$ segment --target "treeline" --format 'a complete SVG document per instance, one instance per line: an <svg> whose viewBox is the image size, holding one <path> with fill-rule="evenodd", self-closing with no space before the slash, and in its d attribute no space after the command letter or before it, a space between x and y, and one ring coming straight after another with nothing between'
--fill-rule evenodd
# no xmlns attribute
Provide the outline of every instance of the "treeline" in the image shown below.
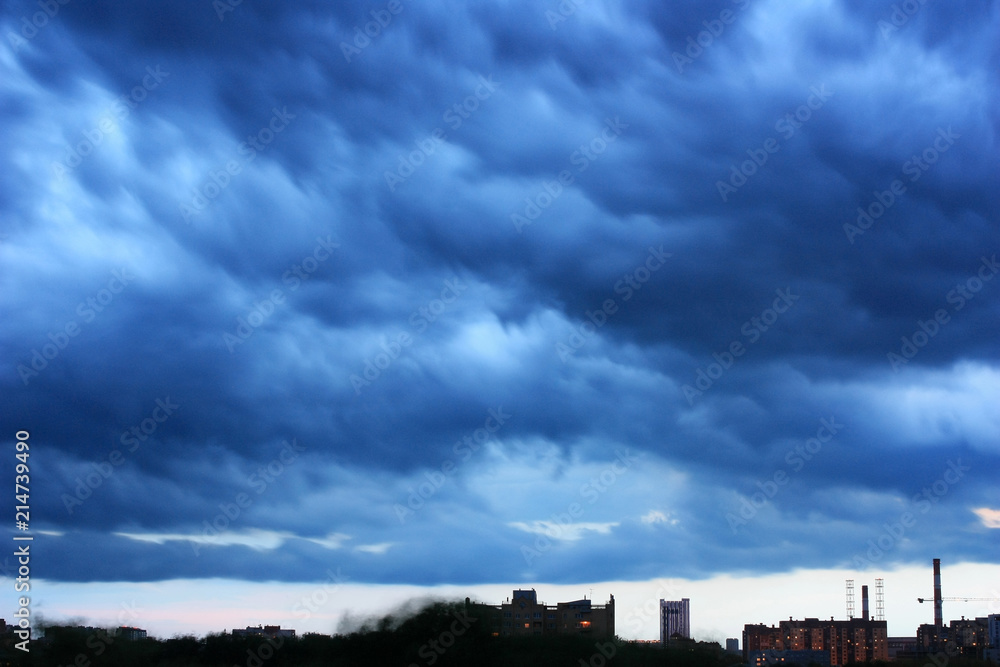
<svg viewBox="0 0 1000 667"><path fill-rule="evenodd" d="M251 667L373 666L378 667L505 667L512 665L555 667L581 667L671 665L677 667L727 667L742 662L740 657L725 653L717 643L691 642L680 648L664 650L655 645L622 642L614 639L576 636L493 637L489 620L475 608L462 602L434 602L405 617L387 616L370 622L352 632L333 636L307 635L293 639L250 637L214 634L202 638L181 637L132 641L72 628L47 628L46 641L32 641L30 654L14 651L7 653L14 665L35 665L47 667Z"/></svg>

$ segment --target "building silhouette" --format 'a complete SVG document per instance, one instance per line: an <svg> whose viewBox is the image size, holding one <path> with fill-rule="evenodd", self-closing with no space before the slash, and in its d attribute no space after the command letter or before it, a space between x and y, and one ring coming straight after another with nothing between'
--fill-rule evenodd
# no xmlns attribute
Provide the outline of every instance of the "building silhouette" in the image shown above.
<svg viewBox="0 0 1000 667"><path fill-rule="evenodd" d="M660 641L665 646L679 638L691 639L690 624L690 607L688 597L678 601L660 600Z"/></svg>
<svg viewBox="0 0 1000 667"><path fill-rule="evenodd" d="M954 620L950 622L949 634L958 653L967 657L981 659L983 650L989 642L988 617L980 617L973 619L965 619L963 616L961 620Z"/></svg>
<svg viewBox="0 0 1000 667"><path fill-rule="evenodd" d="M917 641L915 637L887 637L888 653L890 661L897 659L903 659L916 656L916 651Z"/></svg>
<svg viewBox="0 0 1000 667"><path fill-rule="evenodd" d="M550 605L538 601L535 589L516 589L508 600L498 606L466 602L489 619L489 624L495 636L556 635L587 635L597 637L615 637L615 602L613 594L605 605L594 605L590 599L584 599Z"/></svg>
<svg viewBox="0 0 1000 667"><path fill-rule="evenodd" d="M122 626L114 629L114 636L120 638L132 641L142 640L147 638L147 631L144 629L128 626Z"/></svg>
<svg viewBox="0 0 1000 667"><path fill-rule="evenodd" d="M763 667L767 665L818 665L822 667L830 667L829 652L821 650L767 650L765 651L751 651L748 655L750 667Z"/></svg>
<svg viewBox="0 0 1000 667"><path fill-rule="evenodd" d="M983 659L988 660L991 662L1000 664L1000 614L990 614L987 618L987 641L988 645L983 652Z"/></svg>
<svg viewBox="0 0 1000 667"><path fill-rule="evenodd" d="M871 662L877 660L888 661L887 622L861 618L855 618L845 621L808 619L781 621L777 627L764 625L746 625L743 633L744 661L749 663L751 654L770 651L822 651L828 654L830 666L838 666L856 662Z"/></svg>
<svg viewBox="0 0 1000 667"><path fill-rule="evenodd" d="M240 636L244 637L257 636L275 639L279 637L286 638L295 638L295 630L287 628L283 629L279 626L263 626L259 625L256 627L248 626L244 629L233 629L231 633L234 636Z"/></svg>

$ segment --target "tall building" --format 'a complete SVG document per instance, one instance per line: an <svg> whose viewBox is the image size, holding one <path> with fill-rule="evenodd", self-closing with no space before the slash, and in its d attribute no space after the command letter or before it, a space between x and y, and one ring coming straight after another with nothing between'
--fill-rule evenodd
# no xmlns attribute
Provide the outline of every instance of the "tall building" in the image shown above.
<svg viewBox="0 0 1000 667"><path fill-rule="evenodd" d="M779 650L783 650L782 633L780 628L761 624L747 624L744 628L742 639L744 663L748 664L751 653Z"/></svg>
<svg viewBox="0 0 1000 667"><path fill-rule="evenodd" d="M948 626L932 624L920 624L917 629L917 642L916 649L918 653L935 653L947 650L951 650L950 636L950 631Z"/></svg>
<svg viewBox="0 0 1000 667"><path fill-rule="evenodd" d="M669 644L675 635L691 639L689 598L684 598L679 601L660 600L660 642L665 646Z"/></svg>
<svg viewBox="0 0 1000 667"><path fill-rule="evenodd" d="M732 653L740 653L739 644L739 638L726 638L726 651Z"/></svg>
<svg viewBox="0 0 1000 667"><path fill-rule="evenodd" d="M960 654L967 657L982 659L983 650L989 642L988 633L988 617L980 617L973 619L967 619L963 616L961 620L954 620L950 621L949 633L955 647Z"/></svg>
<svg viewBox="0 0 1000 667"><path fill-rule="evenodd" d="M584 599L550 605L538 601L536 591L532 589L516 589L507 601L499 605L476 604L475 608L480 611L488 618L494 635L513 636L565 634L577 634L598 637L615 637L615 603L613 594L605 605L594 605L590 599Z"/></svg>
<svg viewBox="0 0 1000 667"><path fill-rule="evenodd" d="M775 651L825 651L829 656L829 665L838 666L856 662L871 662L877 660L888 661L887 622L856 618L845 621L824 621L814 618L801 620L781 621L778 627L762 625L746 625L743 632L744 660L748 665L752 655L758 652Z"/></svg>
<svg viewBox="0 0 1000 667"><path fill-rule="evenodd" d="M987 617L988 631L988 641L992 648L1000 649L1000 614L991 614Z"/></svg>

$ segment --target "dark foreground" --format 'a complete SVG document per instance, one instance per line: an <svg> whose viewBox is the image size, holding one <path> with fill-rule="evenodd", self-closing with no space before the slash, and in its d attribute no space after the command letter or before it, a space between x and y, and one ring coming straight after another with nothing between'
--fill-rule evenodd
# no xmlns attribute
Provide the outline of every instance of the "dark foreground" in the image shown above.
<svg viewBox="0 0 1000 667"><path fill-rule="evenodd" d="M433 603L405 619L389 616L373 621L351 633L332 636L308 635L292 639L251 637L246 638L217 634L202 638L186 637L132 641L70 628L49 628L45 640L32 641L30 654L7 647L0 666L7 664L52 667L309 667L313 666L438 667L462 666L489 667L525 666L564 667L642 666L669 665L680 667L729 667L743 662L741 656L725 653L717 643L691 642L666 650L654 644L637 644L606 638L559 636L511 638L494 636L488 620L462 603ZM980 667L989 663L952 659L948 667ZM892 667L925 667L924 662L896 661Z"/></svg>

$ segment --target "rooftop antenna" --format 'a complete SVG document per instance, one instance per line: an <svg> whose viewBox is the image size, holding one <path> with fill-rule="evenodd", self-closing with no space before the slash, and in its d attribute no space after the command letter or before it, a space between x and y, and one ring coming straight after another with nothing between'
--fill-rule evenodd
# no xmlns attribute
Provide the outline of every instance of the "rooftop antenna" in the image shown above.
<svg viewBox="0 0 1000 667"><path fill-rule="evenodd" d="M884 580L881 578L876 578L875 582L876 590L876 602L875 621L885 621L884 606Z"/></svg>
<svg viewBox="0 0 1000 667"><path fill-rule="evenodd" d="M846 579L846 595L847 617L849 621L854 618L855 609L854 602L854 579Z"/></svg>

